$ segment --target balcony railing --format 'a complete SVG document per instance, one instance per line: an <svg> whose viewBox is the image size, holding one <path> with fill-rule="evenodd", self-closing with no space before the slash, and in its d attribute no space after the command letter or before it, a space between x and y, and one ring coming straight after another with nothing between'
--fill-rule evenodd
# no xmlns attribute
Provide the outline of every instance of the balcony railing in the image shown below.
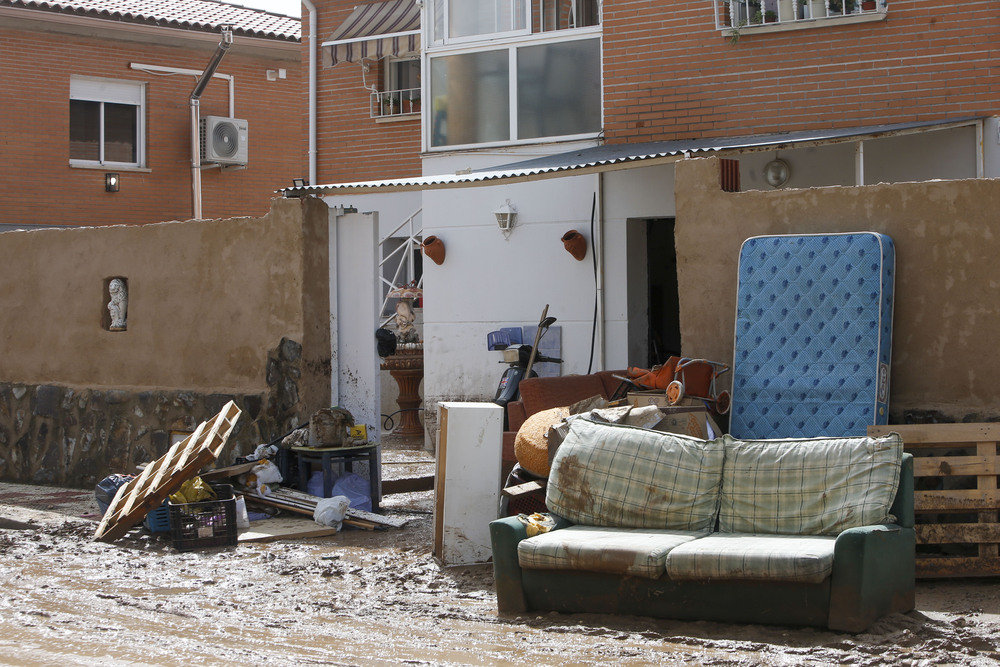
<svg viewBox="0 0 1000 667"><path fill-rule="evenodd" d="M884 14L886 10L886 0L718 0L715 4L717 28L721 30L737 30L750 26L762 26L770 24L788 24L866 15L877 15Z"/></svg>
<svg viewBox="0 0 1000 667"><path fill-rule="evenodd" d="M418 88L391 91L371 92L370 112L371 118L382 118L415 115L419 115L421 108L420 96L422 91Z"/></svg>

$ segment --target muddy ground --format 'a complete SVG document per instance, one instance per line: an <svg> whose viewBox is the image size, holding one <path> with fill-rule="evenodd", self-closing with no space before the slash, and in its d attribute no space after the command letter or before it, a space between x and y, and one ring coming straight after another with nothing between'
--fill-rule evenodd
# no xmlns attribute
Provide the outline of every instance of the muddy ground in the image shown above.
<svg viewBox="0 0 1000 667"><path fill-rule="evenodd" d="M849 635L810 629L549 613L504 617L497 614L490 565L444 569L432 558L432 492L388 496L383 504L387 514L412 519L404 528L383 532L348 530L329 537L251 544L187 553L176 552L169 539L137 530L110 545L91 540L96 524L88 509L66 504L38 509L25 502L0 504L0 518L29 523L24 529L0 529L0 664L17 665L598 665L696 664L701 665L996 665L1000 660L1000 580L917 582L917 611L885 617L865 634ZM393 470L390 451L386 477L398 476L402 469ZM4 492L12 487L0 483L0 502Z"/></svg>

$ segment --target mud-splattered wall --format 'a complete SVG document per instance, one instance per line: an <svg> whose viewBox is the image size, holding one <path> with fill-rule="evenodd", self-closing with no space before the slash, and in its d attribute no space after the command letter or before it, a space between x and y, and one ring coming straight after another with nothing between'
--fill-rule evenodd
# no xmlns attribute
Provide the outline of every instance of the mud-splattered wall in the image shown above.
<svg viewBox="0 0 1000 667"><path fill-rule="evenodd" d="M1000 354L994 336L1000 325L1000 274L996 259L1000 254L1000 179L979 179L727 193L720 189L717 158L679 161L676 170L676 231L682 343L685 354L725 360L732 358L736 302L737 264L741 242L754 235L876 231L892 237L896 251L896 271L889 423L917 421L983 421L1000 419Z"/></svg>
<svg viewBox="0 0 1000 667"><path fill-rule="evenodd" d="M302 424L316 409L329 406L330 337L327 218L324 204L314 199L292 200L275 199L270 213L262 218L161 223L145 226L42 230L4 233L0 245L0 418L0 479L90 488L108 473L133 471L135 464L161 456L170 445L171 431L191 431L232 399L244 411L222 456L225 462ZM125 331L109 330L107 312L109 278L126 277L129 297Z"/></svg>

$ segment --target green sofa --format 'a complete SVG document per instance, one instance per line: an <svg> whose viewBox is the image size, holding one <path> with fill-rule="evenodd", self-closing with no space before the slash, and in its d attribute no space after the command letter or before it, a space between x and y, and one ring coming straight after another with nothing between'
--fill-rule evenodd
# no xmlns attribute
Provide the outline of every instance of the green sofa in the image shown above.
<svg viewBox="0 0 1000 667"><path fill-rule="evenodd" d="M884 614L913 610L915 558L912 455L903 453L900 436L741 441L727 436L710 441L633 427L575 419L553 462L546 499L556 525L545 533L523 517L508 517L490 523L498 607L501 613L552 610L567 613L612 613L689 620L819 626L838 631L861 632Z"/></svg>

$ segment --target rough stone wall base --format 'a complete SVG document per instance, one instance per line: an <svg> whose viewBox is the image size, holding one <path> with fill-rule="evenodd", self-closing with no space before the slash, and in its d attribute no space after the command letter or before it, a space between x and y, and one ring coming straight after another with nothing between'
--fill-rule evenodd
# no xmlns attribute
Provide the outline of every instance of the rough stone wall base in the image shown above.
<svg viewBox="0 0 1000 667"><path fill-rule="evenodd" d="M0 480L93 489L100 480L113 473L135 473L138 464L155 460L168 451L172 432L192 432L200 423L216 415L230 399L243 411L220 457L219 465L231 464L235 458L251 453L259 444L272 441L299 426L302 420L298 383L301 373L301 345L285 338L267 357L267 392L256 394L207 394L194 391L101 389L60 386L55 384L34 385L0 382Z"/></svg>

